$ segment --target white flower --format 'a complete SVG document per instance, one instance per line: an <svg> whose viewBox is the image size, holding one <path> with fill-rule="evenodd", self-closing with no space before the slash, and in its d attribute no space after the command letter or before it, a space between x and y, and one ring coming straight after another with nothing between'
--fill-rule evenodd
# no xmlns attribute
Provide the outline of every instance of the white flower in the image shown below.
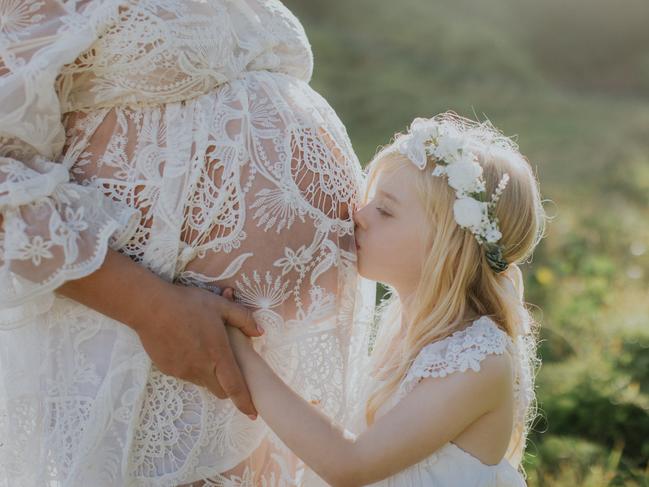
<svg viewBox="0 0 649 487"><path fill-rule="evenodd" d="M427 163L427 156L433 154L434 149L429 142L431 139L436 140L440 133L440 128L439 123L421 118L416 118L411 125L408 134L401 136L395 143L397 150L404 155L420 169L424 169Z"/></svg>
<svg viewBox="0 0 649 487"><path fill-rule="evenodd" d="M421 140L429 140L431 139L436 140L441 134L441 128L440 124L434 121L420 118L416 118L412 123L409 132L414 135Z"/></svg>
<svg viewBox="0 0 649 487"><path fill-rule="evenodd" d="M481 358L478 354L466 353L461 353L457 355L457 366L459 370L463 372L470 368L471 369L476 372L480 371L480 366Z"/></svg>
<svg viewBox="0 0 649 487"><path fill-rule="evenodd" d="M451 127L444 127L440 134L434 151L436 158L441 159L449 163L450 163L462 156L466 149L467 145L467 140L455 129Z"/></svg>
<svg viewBox="0 0 649 487"><path fill-rule="evenodd" d="M470 157L464 157L458 161L450 164L446 168L446 173L448 177L449 185L460 194L467 194L477 191L483 171L481 166Z"/></svg>
<svg viewBox="0 0 649 487"><path fill-rule="evenodd" d="M405 156L420 169L424 169L427 162L427 156L424 141L412 134L409 134L399 137L395 143L395 147L399 153Z"/></svg>
<svg viewBox="0 0 649 487"><path fill-rule="evenodd" d="M503 236L498 229L493 226L492 227L488 229L485 235L485 239L487 242L494 243L498 241Z"/></svg>
<svg viewBox="0 0 649 487"><path fill-rule="evenodd" d="M26 260L31 259L33 265L40 265L42 257L43 258L49 259L53 257L52 253L49 250L53 245L51 241L46 241L39 235L37 235L32 238L30 243L26 242L20 250L19 258L22 260Z"/></svg>
<svg viewBox="0 0 649 487"><path fill-rule="evenodd" d="M393 147L407 158L421 170L425 169L429 157L435 158L437 164L431 175L439 177L446 175L449 186L455 190L456 198L453 209L455 219L460 227L470 230L480 244L497 242L502 236L496 220L490 220L490 213L507 184L508 175L504 175L490 202L483 202L471 197L476 193L483 193L486 189L482 167L475 153L490 149L481 142L460 127L451 122L417 118L413 121L407 134L399 137ZM295 256L288 256L275 264L288 268Z"/></svg>
<svg viewBox="0 0 649 487"><path fill-rule="evenodd" d="M440 133L440 127L439 123L429 119L418 117L413 120L410 127L410 133L421 133L425 134L426 138L437 138Z"/></svg>
<svg viewBox="0 0 649 487"><path fill-rule="evenodd" d="M282 268L282 276L290 272L295 269L295 271L301 274L304 270L304 266L310 262L313 257L312 250L303 245L296 251L293 251L290 247L285 247L284 252L285 252L284 257L276 260L273 264L274 266Z"/></svg>
<svg viewBox="0 0 649 487"><path fill-rule="evenodd" d="M441 165L437 165L432 172L432 175L435 176L442 176L446 174L446 167Z"/></svg>
<svg viewBox="0 0 649 487"><path fill-rule="evenodd" d="M66 222L67 226L71 228L74 232L80 232L87 229L88 225L84 219L84 207L80 207L75 210L71 207L65 207Z"/></svg>
<svg viewBox="0 0 649 487"><path fill-rule="evenodd" d="M83 208L79 208L76 212L68 207L65 214L71 219L70 222L63 220L58 212L53 212L50 217L49 228L52 242L63 247L65 255L66 262L70 262L75 261L78 257L78 246L77 242L81 237L79 232L87 228L87 224L83 220Z"/></svg>
<svg viewBox="0 0 649 487"><path fill-rule="evenodd" d="M453 207L455 220L461 228L477 229L481 226L483 219L486 216L487 208L486 204L469 197L464 197L456 200Z"/></svg>

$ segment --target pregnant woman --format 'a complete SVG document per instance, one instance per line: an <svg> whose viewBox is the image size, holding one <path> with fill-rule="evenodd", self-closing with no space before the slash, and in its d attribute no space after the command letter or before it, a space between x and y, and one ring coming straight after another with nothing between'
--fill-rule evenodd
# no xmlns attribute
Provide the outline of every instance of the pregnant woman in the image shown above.
<svg viewBox="0 0 649 487"><path fill-rule="evenodd" d="M307 85L313 68L310 47L299 22L275 0L7 0L0 3L0 455L0 486L279 486L300 483L301 465L258 418L227 342L224 320L256 337L255 322L265 330L258 344L267 361L299 394L339 421L353 397L354 348L364 346L360 323L372 318L373 286L358 277L351 211L359 197L362 174L343 126L329 105ZM253 315L214 293L224 286L233 287Z"/></svg>

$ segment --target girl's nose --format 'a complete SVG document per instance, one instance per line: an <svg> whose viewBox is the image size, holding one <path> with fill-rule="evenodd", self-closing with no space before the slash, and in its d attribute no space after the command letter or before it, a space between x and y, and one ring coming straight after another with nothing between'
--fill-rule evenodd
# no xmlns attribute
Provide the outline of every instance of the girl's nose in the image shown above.
<svg viewBox="0 0 649 487"><path fill-rule="evenodd" d="M355 225L359 227L364 228L365 227L364 216L360 204L356 203L353 208L352 213L352 218Z"/></svg>

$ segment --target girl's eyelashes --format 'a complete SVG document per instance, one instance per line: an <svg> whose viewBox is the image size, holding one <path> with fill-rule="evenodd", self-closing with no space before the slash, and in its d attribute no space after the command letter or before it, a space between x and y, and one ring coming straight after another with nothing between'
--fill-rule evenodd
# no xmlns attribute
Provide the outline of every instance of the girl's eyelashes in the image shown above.
<svg viewBox="0 0 649 487"><path fill-rule="evenodd" d="M379 213L383 216L390 216L390 214L381 208L377 206L376 208Z"/></svg>

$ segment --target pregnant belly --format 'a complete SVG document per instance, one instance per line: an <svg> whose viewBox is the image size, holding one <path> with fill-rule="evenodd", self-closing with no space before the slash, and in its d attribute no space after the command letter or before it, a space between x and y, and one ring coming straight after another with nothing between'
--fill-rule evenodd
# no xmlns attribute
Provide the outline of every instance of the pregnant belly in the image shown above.
<svg viewBox="0 0 649 487"><path fill-rule="evenodd" d="M343 291L353 288L356 279L353 228L349 208L360 198L361 170L341 122L325 101L302 82L288 76L261 71L252 73L199 98L180 103L138 107L115 107L88 113L69 113L65 120L69 135L66 154L73 175L79 182L101 188L106 195L139 209L142 216L138 232L120 251L165 277L185 284L212 288L232 285L240 302L257 310L269 329L268 340L290 341L289 335L338 327Z"/></svg>

